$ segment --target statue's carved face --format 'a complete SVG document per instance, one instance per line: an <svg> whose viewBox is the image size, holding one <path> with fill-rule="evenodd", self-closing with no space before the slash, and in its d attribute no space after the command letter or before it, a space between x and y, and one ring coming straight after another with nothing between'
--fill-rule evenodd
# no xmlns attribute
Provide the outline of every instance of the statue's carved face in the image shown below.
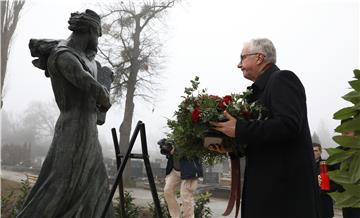
<svg viewBox="0 0 360 218"><path fill-rule="evenodd" d="M88 50L96 51L97 52L98 43L98 39L100 35L94 28L90 28L89 38L88 45Z"/></svg>

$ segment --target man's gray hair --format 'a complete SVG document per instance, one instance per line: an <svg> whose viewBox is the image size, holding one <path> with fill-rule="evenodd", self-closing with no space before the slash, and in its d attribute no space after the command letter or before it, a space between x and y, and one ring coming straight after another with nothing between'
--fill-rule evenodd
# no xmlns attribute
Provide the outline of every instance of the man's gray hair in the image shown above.
<svg viewBox="0 0 360 218"><path fill-rule="evenodd" d="M273 44L269 39L265 38L257 38L259 39L254 39L250 40L249 44L249 52L254 53L256 52L261 53L265 55L265 60L266 62L276 64L276 50Z"/></svg>

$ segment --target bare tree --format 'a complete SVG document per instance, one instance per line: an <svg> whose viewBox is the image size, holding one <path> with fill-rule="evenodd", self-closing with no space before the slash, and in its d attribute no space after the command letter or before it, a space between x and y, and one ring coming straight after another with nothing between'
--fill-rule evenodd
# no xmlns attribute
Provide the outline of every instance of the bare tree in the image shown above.
<svg viewBox="0 0 360 218"><path fill-rule="evenodd" d="M15 32L19 18L20 11L21 11L25 3L25 0L17 0L13 1L7 0L0 0L1 8L1 55L0 53L1 59L1 86L0 90L1 100L1 105L2 107L3 89L4 85L4 81L6 74L8 57L10 53L10 47L14 32Z"/></svg>
<svg viewBox="0 0 360 218"><path fill-rule="evenodd" d="M23 134L23 123L20 117L16 116L11 113L4 110L1 110L1 127L2 125L1 132L1 145L8 144L14 144L33 143L35 140L35 132L31 132L33 136L31 138L25 137L25 134Z"/></svg>
<svg viewBox="0 0 360 218"><path fill-rule="evenodd" d="M56 121L59 111L54 101L46 103L46 102L35 101L30 103L28 107L20 115L11 113L4 110L1 111L2 118L1 121L1 133L2 137L1 140L2 157L5 163L17 163L21 161L24 162L29 163L31 155L32 157L40 156L45 156L49 148L54 131Z"/></svg>
<svg viewBox="0 0 360 218"><path fill-rule="evenodd" d="M58 117L59 111L54 101L49 102L49 103L37 101L32 101L29 105L21 115L11 116L13 115L3 110L2 113L2 130L1 128L2 137L1 144L18 144L29 143L35 145L45 143L49 145L54 134L54 130L57 117Z"/></svg>
<svg viewBox="0 0 360 218"><path fill-rule="evenodd" d="M47 102L34 101L30 103L30 104L24 114L23 123L24 129L33 129L35 132L37 141L40 142L45 141L50 143L55 131L55 127L56 121L59 115L59 110L55 102L56 101Z"/></svg>
<svg viewBox="0 0 360 218"><path fill-rule="evenodd" d="M317 143L321 144L320 141L318 134L315 132L313 132L312 137L312 141L313 143Z"/></svg>
<svg viewBox="0 0 360 218"><path fill-rule="evenodd" d="M154 91L155 78L160 74L162 56L161 55L161 49L162 45L158 37L159 28L163 17L168 9L174 6L176 0L166 0L160 1L156 0L144 1L129 1L127 3L121 2L116 4L108 5L105 9L102 17L103 27L103 40L101 44L100 56L105 60L113 67L115 74L113 94L115 100L119 102L125 97L125 108L123 120L120 126L120 147L124 152L127 149L131 132L132 123L134 108L134 97L139 96L148 101L152 100L151 96ZM124 172L125 185L129 183L129 170L130 164Z"/></svg>

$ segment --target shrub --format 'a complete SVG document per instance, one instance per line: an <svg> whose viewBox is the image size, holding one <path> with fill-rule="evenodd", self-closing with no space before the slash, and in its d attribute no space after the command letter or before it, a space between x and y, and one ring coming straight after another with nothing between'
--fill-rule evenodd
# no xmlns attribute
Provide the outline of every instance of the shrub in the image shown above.
<svg viewBox="0 0 360 218"><path fill-rule="evenodd" d="M208 192L197 195L195 198L195 208L194 210L195 218L207 218L211 217L212 213L211 209L207 206L206 205L210 202L210 198L212 194Z"/></svg>
<svg viewBox="0 0 360 218"><path fill-rule="evenodd" d="M1 197L1 213L3 217L14 218L15 218L22 208L27 196L29 193L31 188L30 183L28 179L24 180L21 180L21 183L20 190L16 191L13 190L6 195Z"/></svg>
<svg viewBox="0 0 360 218"><path fill-rule="evenodd" d="M133 201L134 201L134 198L132 197L130 192L126 191L124 191L125 211L126 218L138 218L140 213L140 208L135 205ZM116 198L116 202L114 206L115 214L116 217L121 217L121 212L120 197Z"/></svg>
<svg viewBox="0 0 360 218"><path fill-rule="evenodd" d="M164 197L164 195L161 195L159 199L160 201L161 212L163 217L166 218L170 218L170 214L166 203ZM153 202L148 204L150 215L151 213L151 217L156 218L157 218L156 213L156 209L154 204Z"/></svg>
<svg viewBox="0 0 360 218"><path fill-rule="evenodd" d="M207 206L206 206L210 201L211 193L207 192L195 196L195 203L194 212L195 218L207 218L211 217L212 213L211 209ZM168 210L168 208L163 195L161 195L160 198L160 204L163 218L170 218L170 214ZM155 209L154 203L149 203L149 210L152 215L153 218L157 218L156 214Z"/></svg>
<svg viewBox="0 0 360 218"><path fill-rule="evenodd" d="M331 196L335 201L337 207L355 207L360 208L360 70L354 70L355 80L349 81L352 90L341 98L353 104L353 106L343 108L334 114L334 119L344 121L334 130L342 135L333 136L333 140L340 145L339 147L326 149L329 154L329 157L327 161L328 164L340 164L340 169L330 172L329 173L330 179L342 186L344 190L337 192L330 193ZM352 134L345 134L350 132Z"/></svg>

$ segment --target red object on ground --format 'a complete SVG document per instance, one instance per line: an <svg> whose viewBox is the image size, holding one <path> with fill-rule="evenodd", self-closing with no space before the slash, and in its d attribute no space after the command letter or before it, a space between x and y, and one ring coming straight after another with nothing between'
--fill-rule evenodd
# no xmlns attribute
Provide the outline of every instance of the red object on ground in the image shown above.
<svg viewBox="0 0 360 218"><path fill-rule="evenodd" d="M325 190L326 191L330 190L330 180L328 174L327 165L325 161L321 161L320 164L320 168L321 184L321 190Z"/></svg>

